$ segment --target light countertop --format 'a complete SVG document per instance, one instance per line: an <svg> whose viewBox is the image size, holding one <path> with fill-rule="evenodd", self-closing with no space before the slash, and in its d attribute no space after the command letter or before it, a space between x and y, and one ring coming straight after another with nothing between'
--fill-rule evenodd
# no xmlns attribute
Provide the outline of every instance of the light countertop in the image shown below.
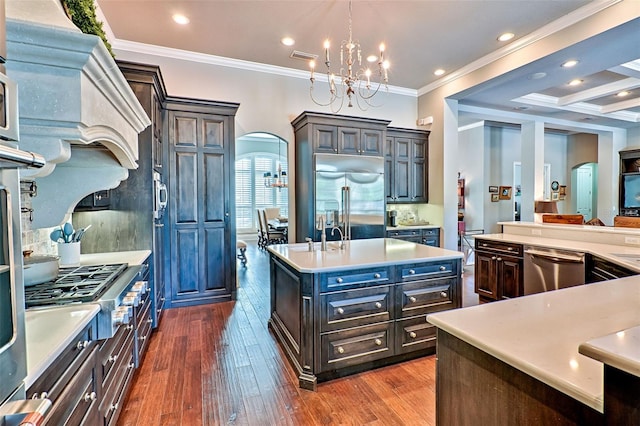
<svg viewBox="0 0 640 426"><path fill-rule="evenodd" d="M27 376L25 380L25 388L29 388L73 340L76 335L88 324L92 321L100 310L100 305L89 303L84 304L77 304L41 309L31 309L26 311L25 318L27 361Z"/></svg>
<svg viewBox="0 0 640 426"><path fill-rule="evenodd" d="M89 265L110 264L127 263L131 266L140 265L150 256L151 252L150 250L134 250L136 251L131 251L109 252L101 253L81 254L81 260L80 258L81 265Z"/></svg>
<svg viewBox="0 0 640 426"><path fill-rule="evenodd" d="M640 326L640 277L630 277L615 280L574 287L428 315L427 320L447 332L556 389L603 413L603 365L599 362L578 352L580 345L588 341L589 347L604 347L607 353L616 353L616 346L607 341L596 338ZM635 353L636 364L640 350L638 330L634 328L624 353Z"/></svg>
<svg viewBox="0 0 640 426"><path fill-rule="evenodd" d="M412 225L400 225L393 227L395 226L386 226L386 230L389 231L400 231L404 230L425 229L439 229L440 227L439 225L429 224L416 224Z"/></svg>
<svg viewBox="0 0 640 426"><path fill-rule="evenodd" d="M360 267L403 264L441 259L441 260L462 258L463 254L461 252L438 248L390 238L378 238L374 239L351 240L345 243L345 249L339 249L336 241L327 242L328 251L320 251L320 243L315 243L313 252L308 251L308 243L303 243L272 245L267 247L269 251L298 271L305 273L327 272L351 269L355 267Z"/></svg>
<svg viewBox="0 0 640 426"><path fill-rule="evenodd" d="M622 330L608 335L596 338L584 343L579 346L579 352L584 355L621 370L633 375L640 377L640 325L626 330Z"/></svg>
<svg viewBox="0 0 640 426"><path fill-rule="evenodd" d="M522 235L503 233L497 234L485 234L473 235L474 238L479 240L486 239L528 245L533 245L542 247L563 249L590 253L596 255L612 262L626 267L635 271L640 272L640 247L636 246L627 246L580 241L574 241L566 239L560 239Z"/></svg>

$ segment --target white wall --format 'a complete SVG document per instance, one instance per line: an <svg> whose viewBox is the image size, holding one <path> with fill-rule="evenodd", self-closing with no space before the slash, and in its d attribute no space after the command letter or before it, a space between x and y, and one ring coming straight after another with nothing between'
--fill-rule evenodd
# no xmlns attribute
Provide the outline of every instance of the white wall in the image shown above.
<svg viewBox="0 0 640 426"><path fill-rule="evenodd" d="M461 177L465 179L465 197L464 218L466 229L484 229L484 215L485 203L488 198L487 187L484 170L484 161L480 161L485 157L484 126L480 122L479 125L470 129L464 130L459 133L459 149L462 154L458 165Z"/></svg>

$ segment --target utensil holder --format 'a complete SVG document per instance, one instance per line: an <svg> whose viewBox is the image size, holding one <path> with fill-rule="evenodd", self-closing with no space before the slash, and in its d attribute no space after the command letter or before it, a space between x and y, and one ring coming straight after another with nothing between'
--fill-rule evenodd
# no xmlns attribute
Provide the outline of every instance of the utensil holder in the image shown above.
<svg viewBox="0 0 640 426"><path fill-rule="evenodd" d="M73 242L71 243L58 243L58 247L59 263L61 267L80 266L80 242Z"/></svg>

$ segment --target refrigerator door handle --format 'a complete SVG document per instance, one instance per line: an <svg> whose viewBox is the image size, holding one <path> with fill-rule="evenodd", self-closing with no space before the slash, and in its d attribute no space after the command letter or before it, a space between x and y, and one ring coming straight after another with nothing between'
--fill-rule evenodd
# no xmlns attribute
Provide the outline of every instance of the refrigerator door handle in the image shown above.
<svg viewBox="0 0 640 426"><path fill-rule="evenodd" d="M342 186L342 198L343 214L344 232L344 236L345 240L351 240L350 211L350 186Z"/></svg>

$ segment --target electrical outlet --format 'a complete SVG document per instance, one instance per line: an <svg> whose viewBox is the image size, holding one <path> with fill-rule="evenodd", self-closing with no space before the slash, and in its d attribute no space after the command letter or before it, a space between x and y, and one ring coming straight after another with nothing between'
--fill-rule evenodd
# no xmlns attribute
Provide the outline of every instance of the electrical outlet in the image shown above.
<svg viewBox="0 0 640 426"><path fill-rule="evenodd" d="M625 243L628 244L640 245L640 238L636 237L627 237L629 236L625 237Z"/></svg>
<svg viewBox="0 0 640 426"><path fill-rule="evenodd" d="M532 235L542 235L542 230L538 229L532 229L531 231Z"/></svg>

